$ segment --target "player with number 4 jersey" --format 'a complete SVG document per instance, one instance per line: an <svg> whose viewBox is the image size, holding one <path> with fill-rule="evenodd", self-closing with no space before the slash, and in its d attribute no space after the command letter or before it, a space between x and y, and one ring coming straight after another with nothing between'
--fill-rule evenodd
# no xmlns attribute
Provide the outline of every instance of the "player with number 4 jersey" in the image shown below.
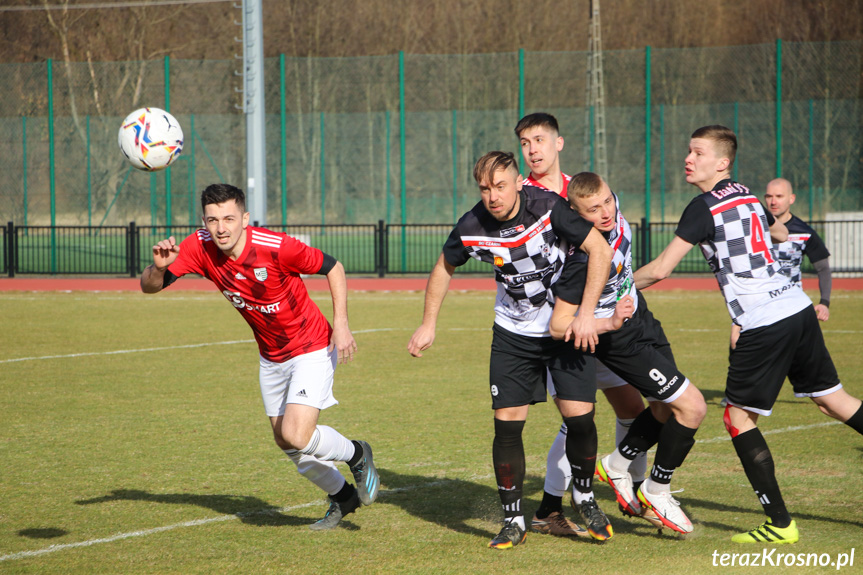
<svg viewBox="0 0 863 575"><path fill-rule="evenodd" d="M787 375L797 397L810 397L823 412L863 434L863 404L843 389L823 338L815 311L807 296L782 273L772 239L784 242L789 234L784 225L770 214L745 186L733 181L730 176L737 149L736 134L724 126L714 125L700 128L692 134L685 164L686 181L702 190L683 211L673 239L656 259L635 272L636 287L643 288L667 277L694 245L698 244L715 275L732 320L740 329L740 337L730 351L726 385L727 404L724 415L724 422L745 473L767 515L767 520L755 529L733 536L731 541L739 543L795 543L799 538L797 527L786 508L777 481L771 452L757 425L759 415L769 416Z"/></svg>

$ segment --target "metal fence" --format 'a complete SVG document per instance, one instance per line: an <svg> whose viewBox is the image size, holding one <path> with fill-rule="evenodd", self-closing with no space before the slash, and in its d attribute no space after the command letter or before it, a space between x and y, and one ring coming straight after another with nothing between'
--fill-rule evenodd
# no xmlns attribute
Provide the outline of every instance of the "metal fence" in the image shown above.
<svg viewBox="0 0 863 575"><path fill-rule="evenodd" d="M174 235L178 240L194 232L196 226L137 226L133 221L126 226L20 226L8 221L0 238L0 273L9 277L17 275L101 275L137 277L152 260L152 247L158 240ZM375 225L319 225L269 226L271 230L284 232L333 256L341 262L348 274L380 276L428 273L433 267L452 228L451 224L388 225L382 220ZM821 235L831 252L831 268L834 273L863 274L863 220L819 221L809 223ZM643 218L640 223L633 223L633 263L636 268L656 257L673 237L676 223L658 222L647 223ZM695 274L711 273L697 247L691 251L676 268L676 273ZM490 268L481 262L471 260L456 270L458 274L490 273ZM813 272L811 265L805 260L803 272Z"/></svg>
<svg viewBox="0 0 863 575"><path fill-rule="evenodd" d="M521 52L492 54L411 55L340 58L267 58L266 63L267 213L251 216L272 226L314 222L324 225L384 222L402 225L453 222L478 200L471 167L481 154L496 149L519 151L513 128L524 112L547 111L557 115L566 144L561 154L561 167L569 174L592 168L591 110L585 104L586 52ZM122 225L133 220L143 225L195 225L199 218L198 193L206 184L220 181L242 185L246 181L244 115L234 108L234 61L164 59L138 62L0 64L0 171L5 177L0 193L0 222L12 220L27 225ZM863 211L863 114L861 110L861 41L824 43L779 42L772 44L704 48L624 50L604 52L605 108L609 180L632 220L669 221L677 218L693 193L680 170L691 132L701 125L721 123L737 131L740 148L733 176L757 193L771 179L781 175L791 181L798 196L797 213L809 220L826 219L831 212ZM186 138L184 153L171 169L154 175L131 170L117 149L117 131L122 117L144 105L168 108L182 124Z"/></svg>

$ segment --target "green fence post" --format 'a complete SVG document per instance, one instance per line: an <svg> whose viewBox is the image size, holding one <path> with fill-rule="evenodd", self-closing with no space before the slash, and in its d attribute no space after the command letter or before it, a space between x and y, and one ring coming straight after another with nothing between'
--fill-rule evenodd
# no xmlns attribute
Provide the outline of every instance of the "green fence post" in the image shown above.
<svg viewBox="0 0 863 575"><path fill-rule="evenodd" d="M171 236L172 214L172 198L171 175L171 168L165 169L165 201L166 225L170 227L166 230L166 235ZM170 113L170 63L169 56L164 56L164 88L165 110Z"/></svg>
<svg viewBox="0 0 863 575"><path fill-rule="evenodd" d="M661 204L660 221L665 222L665 171L664 120L664 105L660 105L659 108L660 134L660 194Z"/></svg>
<svg viewBox="0 0 863 575"><path fill-rule="evenodd" d="M320 175L321 197L321 224L322 226L321 233L325 233L323 227L325 224L325 196L326 192L325 181L325 119L324 112L320 112Z"/></svg>
<svg viewBox="0 0 863 575"><path fill-rule="evenodd" d="M92 227L92 188L91 165L91 143L90 120L90 116L86 115L86 158L87 180L88 226Z"/></svg>
<svg viewBox="0 0 863 575"><path fill-rule="evenodd" d="M452 144L453 166L453 222L456 223L458 219L458 162L457 129L457 111L453 109L452 116Z"/></svg>
<svg viewBox="0 0 863 575"><path fill-rule="evenodd" d="M591 105L589 108L588 118L589 117L588 127L589 133L588 132L589 144L589 165L588 169L591 173L595 171L595 132L594 121L595 107Z"/></svg>
<svg viewBox="0 0 863 575"><path fill-rule="evenodd" d="M154 226L158 225L158 211L157 188L156 172L150 172L150 188L151 210L151 225Z"/></svg>
<svg viewBox="0 0 863 575"><path fill-rule="evenodd" d="M196 217L196 181L195 144L195 115L190 113L190 137L188 138L190 146L190 153L188 157L189 163L189 225L194 225Z"/></svg>
<svg viewBox="0 0 863 575"><path fill-rule="evenodd" d="M739 126L739 103L735 100L734 107L733 130L738 140L740 139ZM739 157L735 159L733 170L733 177L734 181L739 181L738 175Z"/></svg>
<svg viewBox="0 0 863 575"><path fill-rule="evenodd" d="M287 162L286 133L286 93L285 70L285 58L284 54L280 54L279 60L280 94L280 140L281 158L280 157L281 188L282 225L287 225L287 189L286 166Z"/></svg>
<svg viewBox="0 0 863 575"><path fill-rule="evenodd" d="M650 222L651 202L651 172L650 168L651 164L651 47L647 46L645 52L645 216L648 226Z"/></svg>
<svg viewBox="0 0 863 575"><path fill-rule="evenodd" d="M27 171L27 149L26 126L26 116L22 116L22 153L23 167L22 171L23 191L23 208L24 226L27 226L28 212L28 200L27 196L28 192Z"/></svg>
<svg viewBox="0 0 863 575"><path fill-rule="evenodd" d="M775 177L778 178L782 176L782 127L781 114L782 84L781 80L782 72L782 43L781 39L777 39L776 44L776 135L776 172Z"/></svg>
<svg viewBox="0 0 863 575"><path fill-rule="evenodd" d="M525 109L525 75L524 56L525 52L524 49L519 49L518 56L519 91L518 96L518 120L524 117Z"/></svg>
<svg viewBox="0 0 863 575"><path fill-rule="evenodd" d="M47 64L48 115L49 151L49 179L50 201L51 240L50 263L51 274L56 273L57 268L56 237L56 193L55 170L55 148L54 125L53 77L53 68L52 59L48 57Z"/></svg>
<svg viewBox="0 0 863 575"><path fill-rule="evenodd" d="M390 178L391 174L390 139L391 134L390 123L390 112L388 108L385 112L385 140L386 176L385 180L386 200L386 222L387 224L391 223L391 185Z"/></svg>
<svg viewBox="0 0 863 575"><path fill-rule="evenodd" d="M399 51L399 95L400 117L400 181L401 203L401 253L402 271L406 270L406 231L405 227L406 221L406 140L405 127L406 123L405 118L406 111L405 98L405 78L404 51Z"/></svg>
<svg viewBox="0 0 863 575"><path fill-rule="evenodd" d="M808 100L808 110L809 114L808 121L808 159L809 201L809 221L813 220L813 209L814 189L813 185L814 179L814 151L813 147L814 137L814 104L812 99Z"/></svg>

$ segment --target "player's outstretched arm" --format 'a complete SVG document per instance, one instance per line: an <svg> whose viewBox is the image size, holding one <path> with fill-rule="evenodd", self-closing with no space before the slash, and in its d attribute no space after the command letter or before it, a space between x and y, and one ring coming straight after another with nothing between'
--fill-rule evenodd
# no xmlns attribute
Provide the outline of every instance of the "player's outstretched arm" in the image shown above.
<svg viewBox="0 0 863 575"><path fill-rule="evenodd" d="M817 273L820 293L820 301L815 307L816 315L820 321L827 321L829 318L829 304L832 288L832 274L829 264L829 257L812 263Z"/></svg>
<svg viewBox="0 0 863 575"><path fill-rule="evenodd" d="M587 275L580 305L583 310L594 310L597 304L608 279L613 255L613 251L605 239L594 227L580 247L581 250L588 254ZM594 351L598 340L596 321L593 313L581 313L576 315L570 326L574 346L580 349Z"/></svg>
<svg viewBox="0 0 863 575"><path fill-rule="evenodd" d="M424 311L422 324L413 334L408 345L408 352L415 357L422 357L422 352L431 347L435 338L436 323L440 309L447 292L455 267L446 262L443 254L441 254L430 274L426 287Z"/></svg>
<svg viewBox="0 0 863 575"><path fill-rule="evenodd" d="M634 273L635 284L637 289L643 289L658 282L670 276L674 269L688 252L692 249L693 245L676 235L674 238L657 258L645 265L637 269Z"/></svg>
<svg viewBox="0 0 863 575"><path fill-rule="evenodd" d="M141 288L144 293L156 293L162 290L164 280L164 276L168 266L176 260L180 251L179 245L176 244L175 238L172 236L167 239L162 240L152 247L154 263L150 265L143 271L140 282Z"/></svg>
<svg viewBox="0 0 863 575"><path fill-rule="evenodd" d="M552 337L556 339L563 339L568 342L573 336L573 325L578 312L579 306L567 302L561 298L557 298L549 327ZM596 319L597 335L620 329L626 319L631 318L634 312L634 299L628 295L617 302L614 315L609 318Z"/></svg>
<svg viewBox="0 0 863 575"><path fill-rule="evenodd" d="M351 361L356 350L357 346L348 324L347 299L347 285L345 272L342 263L337 261L332 269L326 274L331 294L333 305L333 331L328 349L330 353L335 347L337 351L338 363L346 363Z"/></svg>

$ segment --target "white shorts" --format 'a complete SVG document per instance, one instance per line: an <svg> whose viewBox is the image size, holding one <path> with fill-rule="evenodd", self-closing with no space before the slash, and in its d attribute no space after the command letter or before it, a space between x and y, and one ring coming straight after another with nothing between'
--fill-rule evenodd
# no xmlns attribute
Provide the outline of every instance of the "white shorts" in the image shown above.
<svg viewBox="0 0 863 575"><path fill-rule="evenodd" d="M596 381L598 390L604 390L627 385L627 382L613 372L600 361L596 360ZM547 388L548 392L552 397L556 397L556 390L549 371L547 374Z"/></svg>
<svg viewBox="0 0 863 575"><path fill-rule="evenodd" d="M284 415L286 404L298 404L311 406L322 410L339 403L332 394L334 373L337 362L337 352L335 348L330 352L324 348L316 351L294 357L283 363L274 363L261 357L259 376L261 392L267 417L275 417Z"/></svg>

